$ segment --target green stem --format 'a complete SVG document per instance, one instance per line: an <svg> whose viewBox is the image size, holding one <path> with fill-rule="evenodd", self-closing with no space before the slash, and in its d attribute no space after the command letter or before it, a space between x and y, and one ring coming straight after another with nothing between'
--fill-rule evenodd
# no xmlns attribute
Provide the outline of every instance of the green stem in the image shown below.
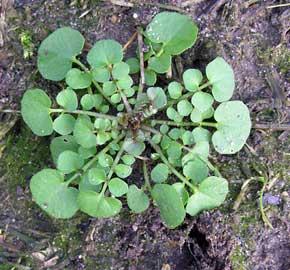
<svg viewBox="0 0 290 270"><path fill-rule="evenodd" d="M162 135L159 131L153 128L143 124L142 126L141 124L141 129L143 129L145 131L151 132L151 133L159 135Z"/></svg>
<svg viewBox="0 0 290 270"><path fill-rule="evenodd" d="M143 171L145 182L145 184L148 188L150 192L152 189L150 182L149 176L148 173L148 169L146 163L145 159L144 161L143 159Z"/></svg>
<svg viewBox="0 0 290 270"><path fill-rule="evenodd" d="M173 126L181 127L196 126L202 126L213 127L217 128L218 123L208 122L201 122L197 123L189 122L180 122L180 123L172 121L164 120L151 120L151 124L158 124L162 125L163 124Z"/></svg>
<svg viewBox="0 0 290 270"><path fill-rule="evenodd" d="M120 94L124 105L128 113L131 113L132 112L132 108L128 101L128 100L126 96L121 89L118 89L118 90Z"/></svg>
<svg viewBox="0 0 290 270"><path fill-rule="evenodd" d="M121 139L125 137L125 136L126 135L122 134L120 135L114 140L110 143L104 148L96 155L88 162L84 165L82 169L83 171L84 172L85 172L96 162L100 155L101 154L103 154L110 150L111 144L113 144L118 143Z"/></svg>
<svg viewBox="0 0 290 270"><path fill-rule="evenodd" d="M206 159L199 155L197 155L198 158L207 165L210 170L214 172L214 175L218 177L222 177L222 176L217 167L216 167L207 159ZM185 146L182 147L182 148L189 152L193 151L189 148Z"/></svg>
<svg viewBox="0 0 290 270"><path fill-rule="evenodd" d="M21 111L17 110L7 109L5 110L0 110L0 113L8 113L21 114Z"/></svg>
<svg viewBox="0 0 290 270"><path fill-rule="evenodd" d="M79 65L81 69L86 72L89 72L89 69L80 61L74 56L72 59L72 62L78 65L78 67Z"/></svg>
<svg viewBox="0 0 290 270"><path fill-rule="evenodd" d="M193 190L196 192L198 190L197 187L192 184L181 174L175 169L167 159L163 153L160 147L153 142L153 141L149 139L148 141L152 147L159 155L162 161L166 164L173 174L179 178L183 183L187 185Z"/></svg>
<svg viewBox="0 0 290 270"><path fill-rule="evenodd" d="M51 113L67 113L78 114L92 116L98 118L100 118L114 120L118 119L118 117L116 116L110 115L99 113L88 111L78 110L70 111L62 109L52 109L51 107L50 112Z"/></svg>
<svg viewBox="0 0 290 270"><path fill-rule="evenodd" d="M196 92L196 91L194 92L190 92L183 95L179 98L175 100L172 100L168 102L165 108L167 108L179 102L179 101L187 99L194 95ZM200 91L206 88L212 84L209 81L207 82L202 85L198 87L197 91Z"/></svg>
<svg viewBox="0 0 290 270"><path fill-rule="evenodd" d="M145 78L144 61L143 44L143 37L142 32L143 34L143 29L140 27L138 27L138 34L137 38L138 42L139 59L140 71L140 76L138 92L137 99L139 95L140 96L143 91L144 86L145 82Z"/></svg>
<svg viewBox="0 0 290 270"><path fill-rule="evenodd" d="M110 105L114 106L114 105L111 101L104 93L102 88L99 84L98 82L93 79L92 80L92 81L94 85L97 89L99 93L103 96ZM90 70L80 61L75 57L73 57L72 60L72 62L78 65L82 70L86 72L90 72Z"/></svg>
<svg viewBox="0 0 290 270"><path fill-rule="evenodd" d="M101 194L104 194L108 186L108 183L112 176L114 172L114 170L120 160L122 155L124 151L123 145L122 145L116 156L112 165L108 174L107 179L104 184L101 191Z"/></svg>
<svg viewBox="0 0 290 270"><path fill-rule="evenodd" d="M261 212L263 222L267 225L272 229L273 229L273 227L268 218L264 210L263 203L263 196L267 183L267 181L262 177L260 177L260 180L263 184L263 186L260 192L259 201L260 212Z"/></svg>
<svg viewBox="0 0 290 270"><path fill-rule="evenodd" d="M110 105L114 106L114 103L108 98L110 97L107 97L104 93L102 88L99 84L98 82L93 79L92 81L95 86L100 94L103 96Z"/></svg>
<svg viewBox="0 0 290 270"><path fill-rule="evenodd" d="M72 182L78 177L82 174L79 173L74 174L70 179L69 179L65 182L66 186L67 186Z"/></svg>
<svg viewBox="0 0 290 270"><path fill-rule="evenodd" d="M158 53L157 52L156 57L160 57L164 51L164 46L162 46Z"/></svg>

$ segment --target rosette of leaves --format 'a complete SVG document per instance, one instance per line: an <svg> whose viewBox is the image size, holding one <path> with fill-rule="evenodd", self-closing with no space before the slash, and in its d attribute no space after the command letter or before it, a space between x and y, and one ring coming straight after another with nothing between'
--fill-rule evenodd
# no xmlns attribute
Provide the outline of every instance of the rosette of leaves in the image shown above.
<svg viewBox="0 0 290 270"><path fill-rule="evenodd" d="M211 162L209 156L211 144L220 154L233 154L240 150L245 143L250 131L251 125L248 108L240 101L229 101L234 91L234 76L232 67L219 56L207 65L205 76L198 69L187 69L183 75L183 82L171 81L166 88L156 87L135 87L131 75L139 71L139 62L138 57L125 60L122 47L116 40L98 40L85 57L89 66L84 65L80 60L85 38L77 31L66 26L57 30L48 36L40 46L38 54L38 69L44 78L55 81L65 80L66 87L57 94L55 103L42 89L34 88L26 91L21 102L21 111L24 121L37 136L46 136L56 133L49 145L55 168L45 168L32 177L30 187L34 201L50 215L57 218L69 218L81 211L93 217L102 218L114 216L120 212L125 202L134 213L142 213L152 204L159 208L162 220L170 228L174 228L181 224L187 214L193 216L204 210L215 208L222 204L228 192L228 184ZM144 38L150 50L144 55L147 68L145 72L147 86L154 85L156 80L156 73L164 74L170 69L172 57L181 53L192 46L196 40L197 28L188 17L175 13L164 12L157 15L143 32ZM144 182L131 176L136 162L141 163L144 175ZM151 82L147 77L151 73Z"/></svg>

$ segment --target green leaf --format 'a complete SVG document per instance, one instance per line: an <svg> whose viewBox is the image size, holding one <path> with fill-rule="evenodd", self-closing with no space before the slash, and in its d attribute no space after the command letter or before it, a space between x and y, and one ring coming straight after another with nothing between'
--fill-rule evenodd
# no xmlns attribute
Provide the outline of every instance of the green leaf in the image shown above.
<svg viewBox="0 0 290 270"><path fill-rule="evenodd" d="M81 146L78 148L78 152L80 156L84 159L87 159L95 155L97 150L96 147L89 148L85 148Z"/></svg>
<svg viewBox="0 0 290 270"><path fill-rule="evenodd" d="M191 102L199 111L203 113L204 112L210 109L214 101L213 97L210 94L202 92L196 92L192 97Z"/></svg>
<svg viewBox="0 0 290 270"><path fill-rule="evenodd" d="M197 158L199 158L206 161L208 159L209 153L209 143L206 141L201 141L197 143L196 143L189 153L188 153L182 157L182 166L184 166L188 163L187 162L195 160Z"/></svg>
<svg viewBox="0 0 290 270"><path fill-rule="evenodd" d="M91 85L92 79L91 74L80 70L76 68L71 68L66 75L66 82L71 88L76 89L82 89L87 88Z"/></svg>
<svg viewBox="0 0 290 270"><path fill-rule="evenodd" d="M235 86L234 73L231 67L223 58L219 57L217 57L211 62L207 65L206 70L206 74L209 81L212 85L212 93L214 97L215 100L219 102L223 102L228 100L232 97Z"/></svg>
<svg viewBox="0 0 290 270"><path fill-rule="evenodd" d="M113 163L113 158L109 155L104 153L100 153L98 157L98 161L101 166L104 167L110 167Z"/></svg>
<svg viewBox="0 0 290 270"><path fill-rule="evenodd" d="M118 104L117 107L118 112L122 112L123 111L125 107L124 104L120 103L122 104Z"/></svg>
<svg viewBox="0 0 290 270"><path fill-rule="evenodd" d="M201 141L204 141L209 142L210 140L211 135L209 131L208 130L201 127L197 127L192 131L193 139L194 137L194 142L197 143Z"/></svg>
<svg viewBox="0 0 290 270"><path fill-rule="evenodd" d="M184 145L192 145L194 142L194 137L192 133L193 132L187 131L185 131L182 135L182 140Z"/></svg>
<svg viewBox="0 0 290 270"><path fill-rule="evenodd" d="M202 117L203 119L207 119L212 118L214 114L214 110L213 107L210 107L209 109L203 112L202 113Z"/></svg>
<svg viewBox="0 0 290 270"><path fill-rule="evenodd" d="M160 134L156 134L152 136L152 140L155 144L159 144L161 141L162 135Z"/></svg>
<svg viewBox="0 0 290 270"><path fill-rule="evenodd" d="M202 74L199 70L195 69L187 69L183 74L183 81L186 89L192 92L193 92L197 91L200 84L201 83L203 78Z"/></svg>
<svg viewBox="0 0 290 270"><path fill-rule="evenodd" d="M192 113L193 108L191 104L188 100L182 100L180 101L179 101L177 105L177 109L178 113L182 116L186 116L190 115L191 111Z"/></svg>
<svg viewBox="0 0 290 270"><path fill-rule="evenodd" d="M84 161L79 154L69 150L66 150L59 155L57 162L57 168L62 172L65 174L68 174L75 171L79 169L84 165Z"/></svg>
<svg viewBox="0 0 290 270"><path fill-rule="evenodd" d="M161 73L159 74L165 73L168 71L171 65L171 56L165 53L163 53L163 54L159 56L151 57L148 62L148 68L156 72L157 73Z"/></svg>
<svg viewBox="0 0 290 270"><path fill-rule="evenodd" d="M177 128L174 128L170 130L168 134L170 138L173 138L171 139L175 140L179 139L182 133L181 129Z"/></svg>
<svg viewBox="0 0 290 270"><path fill-rule="evenodd" d="M117 42L113 40L99 40L101 41L97 41L93 47L89 52L87 56L87 60L90 65L94 68L99 67L104 67L121 62L123 55L122 46Z"/></svg>
<svg viewBox="0 0 290 270"><path fill-rule="evenodd" d="M174 187L170 185L166 184L156 184L153 189L152 192L152 196L157 205L160 210L161 217L162 219L168 227L172 229L175 228L180 225L183 221L185 217L185 212L182 200L180 196Z"/></svg>
<svg viewBox="0 0 290 270"><path fill-rule="evenodd" d="M108 69L103 67L97 67L92 70L92 75L94 80L98 82L104 83L110 80L110 73Z"/></svg>
<svg viewBox="0 0 290 270"><path fill-rule="evenodd" d="M24 122L29 126L33 133L39 136L45 136L50 135L53 131L53 124L50 115L51 100L43 90L39 89L30 89L25 92L23 97L21 101L21 112Z"/></svg>
<svg viewBox="0 0 290 270"><path fill-rule="evenodd" d="M100 109L101 113L102 113L106 114L109 110L110 109L109 105L104 105L100 107Z"/></svg>
<svg viewBox="0 0 290 270"><path fill-rule="evenodd" d="M172 55L177 55L189 48L195 43L197 36L198 29L196 25L191 21L190 17L174 12L162 12L157 14L151 22L146 29L146 35L152 42L157 43L162 43L164 51Z"/></svg>
<svg viewBox="0 0 290 270"><path fill-rule="evenodd" d="M172 99L179 99L177 98L181 97L182 93L182 89L183 89L182 85L179 83L174 81L174 82L169 83L168 88L169 94Z"/></svg>
<svg viewBox="0 0 290 270"><path fill-rule="evenodd" d="M58 29L48 36L41 44L38 51L38 56L37 63L38 69L43 77L50 80L57 81L64 79L67 73L72 67L72 59L76 56L81 53L84 43L84 39L82 35L77 31L69 27L64 27Z"/></svg>
<svg viewBox="0 0 290 270"><path fill-rule="evenodd" d="M183 168L183 173L186 177L192 179L194 184L195 184L199 183L205 179L208 175L209 171L207 165L207 164L200 159L198 158L196 158L186 164Z"/></svg>
<svg viewBox="0 0 290 270"><path fill-rule="evenodd" d="M75 152L77 152L78 148L78 145L75 140L73 136L69 135L65 135L67 136L60 136L55 138L51 141L50 148L51 153L54 164L58 165L57 164L57 161L60 154L65 151L68 150Z"/></svg>
<svg viewBox="0 0 290 270"><path fill-rule="evenodd" d="M166 113L167 117L172 120L179 123L180 121L181 123L183 118L182 117L174 108L170 107L168 109L167 107Z"/></svg>
<svg viewBox="0 0 290 270"><path fill-rule="evenodd" d="M44 169L33 176L30 182L30 187L32 194L33 198L38 205L45 211L52 216L58 218L70 218L77 212L78 208L76 201L78 194L78 190L69 186L68 188L64 181L63 175L56 170L50 169Z"/></svg>
<svg viewBox="0 0 290 270"><path fill-rule="evenodd" d="M94 123L94 126L96 129L104 131L112 129L111 128L111 121L108 119L97 118Z"/></svg>
<svg viewBox="0 0 290 270"><path fill-rule="evenodd" d="M117 166L116 164L115 171L116 175L120 178L125 178L129 176L132 172L132 168L130 166L123 164L118 164Z"/></svg>
<svg viewBox="0 0 290 270"><path fill-rule="evenodd" d="M132 211L136 213L140 213L146 210L149 206L149 199L147 195L140 189L135 185L130 185L127 194L127 200L128 206Z"/></svg>
<svg viewBox="0 0 290 270"><path fill-rule="evenodd" d="M229 101L220 104L217 108L215 112L214 117L217 122L217 131L213 134L212 139L213 144L216 151L222 154L233 154L237 152L242 148L246 141L250 133L251 127L251 123L249 111L247 107L243 102L239 101Z"/></svg>
<svg viewBox="0 0 290 270"><path fill-rule="evenodd" d="M72 90L70 89L66 89L59 92L59 93L56 98L57 103L65 109L69 111L73 111L77 109L78 105L78 101L76 93Z"/></svg>
<svg viewBox="0 0 290 270"><path fill-rule="evenodd" d="M151 176L152 180L156 183L161 183L166 181L169 175L169 169L167 165L163 163L160 163L156 165L151 172Z"/></svg>
<svg viewBox="0 0 290 270"><path fill-rule="evenodd" d="M139 72L140 68L140 64L138 59L136 58L128 58L126 61L126 62L129 66L130 70L129 74L134 74Z"/></svg>
<svg viewBox="0 0 290 270"><path fill-rule="evenodd" d="M160 131L162 134L166 134L169 130L169 126L164 124L163 123L160 127Z"/></svg>
<svg viewBox="0 0 290 270"><path fill-rule="evenodd" d="M129 154L133 155L134 156L140 156L145 149L145 144L142 142L136 141L131 138L127 138L124 142L123 147L125 151Z"/></svg>
<svg viewBox="0 0 290 270"><path fill-rule="evenodd" d="M182 200L183 204L185 205L187 203L189 196L189 195L186 189L185 190L185 185L182 183L174 183L172 186L177 192Z"/></svg>
<svg viewBox="0 0 290 270"><path fill-rule="evenodd" d="M108 186L110 191L114 196L118 197L122 196L128 192L128 187L127 183L122 180L118 178L114 178L109 181Z"/></svg>
<svg viewBox="0 0 290 270"><path fill-rule="evenodd" d="M111 96L111 101L116 104L117 102L118 104L121 100L121 95L118 93L116 93Z"/></svg>
<svg viewBox="0 0 290 270"><path fill-rule="evenodd" d="M134 96L135 92L136 92L134 88L132 87L133 88L124 89L124 91L123 91L126 96L126 97L130 97Z"/></svg>
<svg viewBox="0 0 290 270"><path fill-rule="evenodd" d="M98 185L104 182L105 182L106 178L106 173L104 169L102 168L91 168L88 172L88 179L90 183L90 184L94 185Z"/></svg>
<svg viewBox="0 0 290 270"><path fill-rule="evenodd" d="M196 108L194 108L191 113L190 116L191 121L195 123L198 123L202 121L203 120L202 113L203 112L201 112Z"/></svg>
<svg viewBox="0 0 290 270"><path fill-rule="evenodd" d="M111 139L110 133L109 132L99 131L97 135L97 145L102 145L104 144Z"/></svg>
<svg viewBox="0 0 290 270"><path fill-rule="evenodd" d="M100 192L102 187L102 185L93 185L89 182L88 175L88 171L86 171L81 177L81 179L78 186L79 191L91 191Z"/></svg>
<svg viewBox="0 0 290 270"><path fill-rule="evenodd" d="M165 134L162 138L161 143L161 147L163 150L167 150L170 145L172 142L172 140L166 135Z"/></svg>
<svg viewBox="0 0 290 270"><path fill-rule="evenodd" d="M122 160L125 164L131 166L129 165L133 165L136 159L135 159L133 155L123 155L121 159L122 159Z"/></svg>
<svg viewBox="0 0 290 270"><path fill-rule="evenodd" d="M122 207L122 205L121 201L115 198L111 197L106 197L102 194L92 191L80 191L77 200L80 210L89 215L94 217L101 218L106 218L114 216L119 213Z"/></svg>
<svg viewBox="0 0 290 270"><path fill-rule="evenodd" d="M81 100L81 104L84 110L91 110L95 105L95 99L93 95L89 94L86 94L82 96Z"/></svg>
<svg viewBox="0 0 290 270"><path fill-rule="evenodd" d="M213 176L207 178L198 186L198 190L189 198L186 209L186 212L192 216L194 216L203 210L208 210L217 207L221 205L225 199L228 192L228 183L225 179Z"/></svg>
<svg viewBox="0 0 290 270"><path fill-rule="evenodd" d="M145 82L146 85L150 86L154 86L157 80L157 77L155 72L154 71L147 68L146 68L144 72Z"/></svg>
<svg viewBox="0 0 290 270"><path fill-rule="evenodd" d="M168 156L169 157L173 159L178 159L181 155L181 146L178 142L174 141L172 141L168 147L166 151Z"/></svg>
<svg viewBox="0 0 290 270"><path fill-rule="evenodd" d="M89 148L93 147L97 145L97 138L95 134L93 132L93 125L89 117L84 115L80 115L76 121L74 129L73 135L77 143L81 145L81 146L85 148Z"/></svg>
<svg viewBox="0 0 290 270"><path fill-rule="evenodd" d="M150 101L151 99L152 105L155 107L153 108L159 109L165 106L166 106L167 102L167 98L162 88L158 87L151 87L147 89L147 95L149 99Z"/></svg>
<svg viewBox="0 0 290 270"><path fill-rule="evenodd" d="M129 76L131 75L128 75L123 77L117 81L117 87L120 89L125 89L123 90L131 88L133 84L133 81L131 77Z"/></svg>
<svg viewBox="0 0 290 270"><path fill-rule="evenodd" d="M73 130L74 129L75 121L76 121L74 117L68 114L62 114L56 118L53 123L53 129L57 132L62 135L66 135L70 134Z"/></svg>
<svg viewBox="0 0 290 270"><path fill-rule="evenodd" d="M129 65L124 62L122 62L114 64L112 71L112 75L115 80L119 80L123 78L128 76L130 69Z"/></svg>
<svg viewBox="0 0 290 270"><path fill-rule="evenodd" d="M106 96L110 96L116 92L117 88L115 83L110 81L109 82L105 82L103 85L103 89L104 93Z"/></svg>

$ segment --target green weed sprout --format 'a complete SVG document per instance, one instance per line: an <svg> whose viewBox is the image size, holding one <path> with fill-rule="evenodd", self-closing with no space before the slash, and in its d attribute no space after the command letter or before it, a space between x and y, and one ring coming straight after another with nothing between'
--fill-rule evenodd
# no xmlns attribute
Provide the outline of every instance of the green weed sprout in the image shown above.
<svg viewBox="0 0 290 270"><path fill-rule="evenodd" d="M242 148L250 132L251 124L248 108L240 101L229 101L233 94L235 85L233 70L225 60L218 57L208 64L205 71L206 75L197 69L189 69L184 72L182 81L172 81L165 87L156 86L157 78L171 69L172 57L180 54L193 45L197 39L198 28L187 16L172 12L163 12L158 14L141 34L148 50L124 61L122 46L114 40L98 40L88 53L86 59L87 67L78 58L84 46L84 37L77 31L68 27L60 28L48 36L41 44L38 51L38 69L42 76L48 80L59 81L65 80L66 87L57 94L56 103L41 89L30 89L26 91L21 102L21 111L24 121L37 136L50 136L54 131L58 134L51 141L50 149L56 169L45 168L31 178L30 187L33 198L38 205L51 216L58 218L71 218L79 210L93 217L102 218L111 217L119 213L125 203L135 213L140 213L146 210L151 202L159 208L162 219L168 228L174 228L183 223L186 213L195 217L199 212L221 206L228 192L228 182L209 161L210 145L220 154L234 154ZM145 85L134 86L134 81L131 76L140 72L140 80L145 77ZM141 167L144 174L144 183L131 176L134 169L139 171Z"/></svg>

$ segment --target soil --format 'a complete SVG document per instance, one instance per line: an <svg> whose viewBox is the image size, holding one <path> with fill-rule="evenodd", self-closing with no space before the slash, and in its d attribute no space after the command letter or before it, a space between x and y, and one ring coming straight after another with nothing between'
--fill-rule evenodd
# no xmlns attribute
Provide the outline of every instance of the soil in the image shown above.
<svg viewBox="0 0 290 270"><path fill-rule="evenodd" d="M285 1L240 0L148 1L144 4L138 1L128 7L129 1L113 1L81 0L70 1L44 0L2 0L0 23L0 108L18 109L21 96L28 87L39 86L55 97L60 88L60 84L47 82L38 74L36 67L37 49L41 41L51 32L60 26L70 26L81 31L87 40L86 49L100 38L114 38L124 45L140 25L145 25L160 11L176 8L192 17L200 29L198 43L175 60L176 71L190 66L204 69L206 64L219 54L234 67L236 82L235 99L243 100L249 106L254 127L246 146L237 155L225 156L213 155L213 159L230 185L230 193L224 206L216 210L205 212L195 218L187 218L184 224L175 230L169 230L161 222L158 211L152 207L140 215L132 214L125 208L118 217L103 220L90 218L81 214L68 221L54 220L41 211L32 201L28 186L32 175L45 166L52 166L49 151L49 138L35 137L17 116L0 114L0 269L75 269L184 270L188 269L205 270L243 269L264 270L290 270L290 197L289 181L290 144L289 132L290 122L289 61L290 9L286 7L271 7ZM262 196L265 213L273 229L264 221L259 206L260 194L263 184L253 179L241 194L241 187L248 179L261 177L269 183ZM31 40L24 44L19 38L24 35ZM137 47L134 43L127 53L132 55Z"/></svg>

